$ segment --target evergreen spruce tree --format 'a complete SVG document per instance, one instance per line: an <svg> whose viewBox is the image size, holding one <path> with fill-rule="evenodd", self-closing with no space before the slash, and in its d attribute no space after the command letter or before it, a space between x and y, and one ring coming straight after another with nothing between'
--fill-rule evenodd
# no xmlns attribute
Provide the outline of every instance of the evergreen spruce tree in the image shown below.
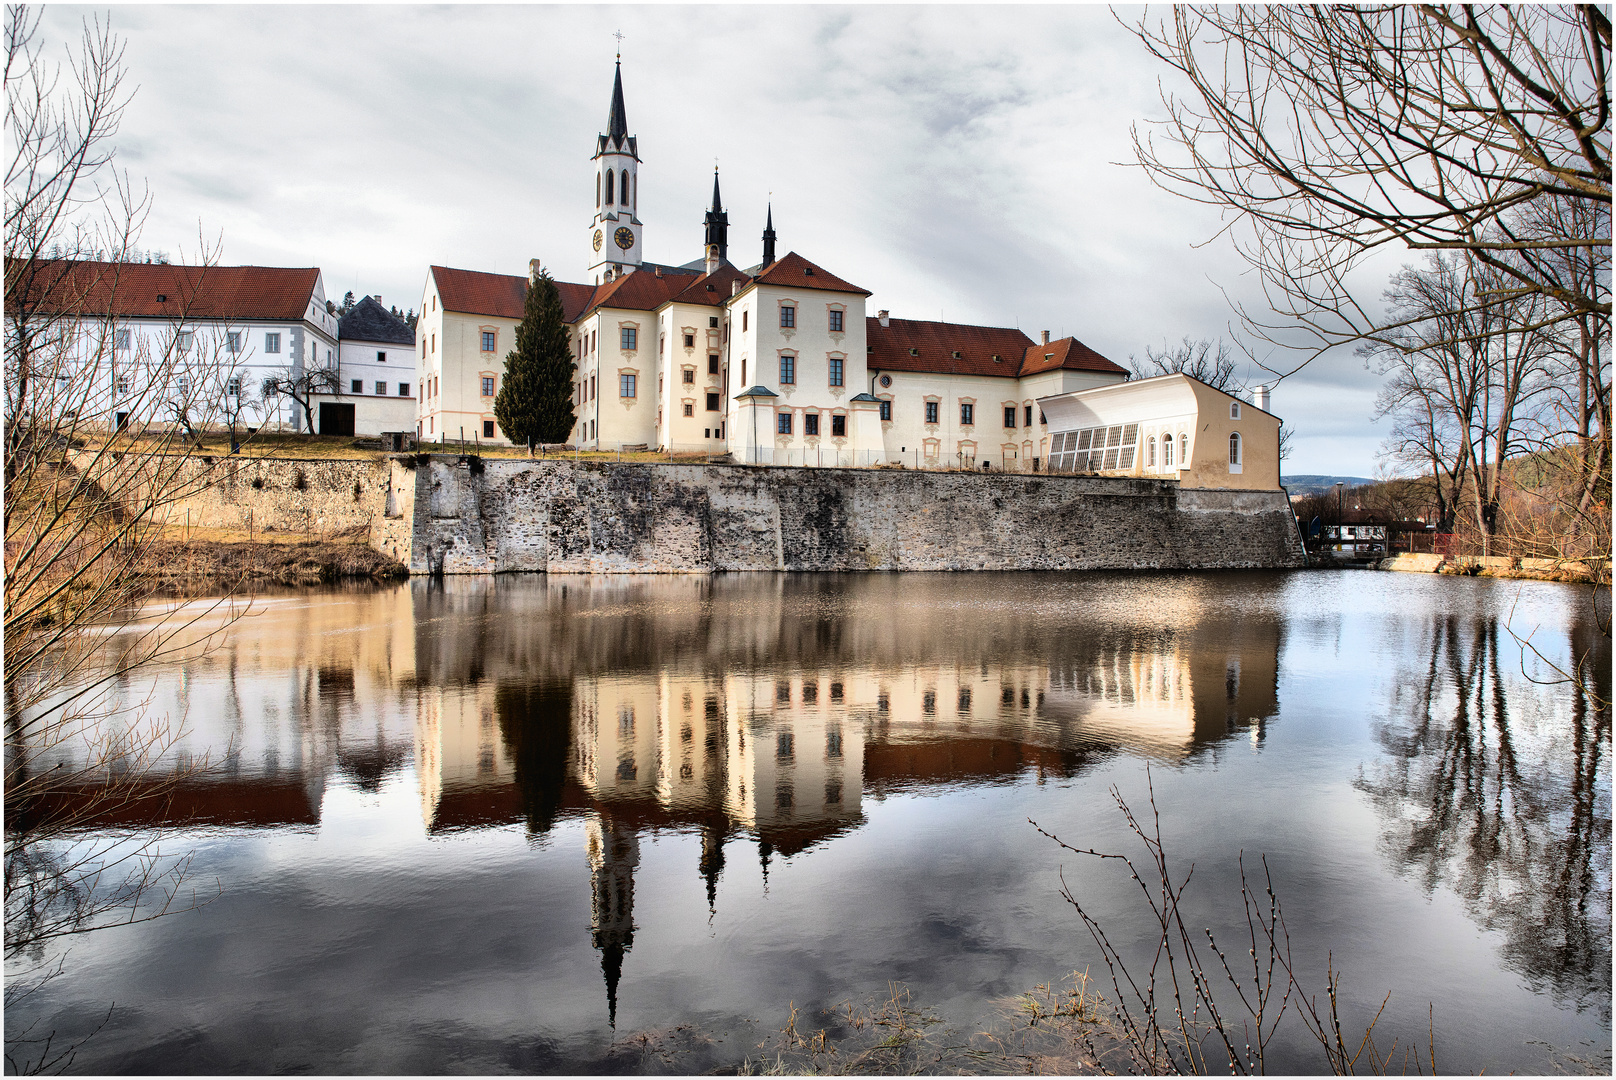
<svg viewBox="0 0 1616 1080"><path fill-rule="evenodd" d="M527 445L531 454L536 443L561 443L569 436L575 421L572 398L575 366L558 290L548 273L541 269L536 279L531 280L524 306L524 316L516 331L516 349L506 357L504 378L493 409L503 434L514 443Z"/></svg>

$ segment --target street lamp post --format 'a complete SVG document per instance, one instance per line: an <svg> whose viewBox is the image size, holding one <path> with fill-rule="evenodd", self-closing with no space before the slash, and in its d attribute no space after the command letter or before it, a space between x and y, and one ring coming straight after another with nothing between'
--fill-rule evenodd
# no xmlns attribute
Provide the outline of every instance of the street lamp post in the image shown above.
<svg viewBox="0 0 1616 1080"><path fill-rule="evenodd" d="M1338 493L1337 548L1338 553L1344 552L1344 510L1343 506L1344 494L1344 482L1336 482L1334 485Z"/></svg>

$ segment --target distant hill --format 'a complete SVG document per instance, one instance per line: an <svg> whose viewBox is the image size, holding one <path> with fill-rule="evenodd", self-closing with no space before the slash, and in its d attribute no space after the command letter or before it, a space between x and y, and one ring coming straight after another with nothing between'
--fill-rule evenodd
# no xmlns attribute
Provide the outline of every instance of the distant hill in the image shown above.
<svg viewBox="0 0 1616 1080"><path fill-rule="evenodd" d="M1320 494L1331 489L1338 482L1350 487L1374 484L1375 479L1363 477L1305 474L1283 477L1281 482L1291 495Z"/></svg>

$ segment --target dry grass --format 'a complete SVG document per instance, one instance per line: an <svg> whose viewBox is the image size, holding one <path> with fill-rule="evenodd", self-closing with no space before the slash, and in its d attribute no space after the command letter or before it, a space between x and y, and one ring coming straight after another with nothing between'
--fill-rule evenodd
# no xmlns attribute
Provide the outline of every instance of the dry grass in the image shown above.
<svg viewBox="0 0 1616 1080"><path fill-rule="evenodd" d="M254 542L225 542L193 536L190 540L165 538L152 544L149 557L137 568L146 581L171 588L204 583L211 586L263 583L314 585L349 579L392 580L408 577L407 567L362 543L337 539L315 539L287 534Z"/></svg>

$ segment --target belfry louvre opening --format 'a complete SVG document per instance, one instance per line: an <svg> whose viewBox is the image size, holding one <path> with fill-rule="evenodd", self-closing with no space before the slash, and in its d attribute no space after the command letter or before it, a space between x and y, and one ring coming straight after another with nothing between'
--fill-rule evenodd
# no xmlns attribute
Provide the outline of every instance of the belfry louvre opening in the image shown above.
<svg viewBox="0 0 1616 1080"><path fill-rule="evenodd" d="M1128 470L1133 467L1137 449L1138 423L1087 428L1055 433L1052 437L1048 471L1069 473Z"/></svg>

